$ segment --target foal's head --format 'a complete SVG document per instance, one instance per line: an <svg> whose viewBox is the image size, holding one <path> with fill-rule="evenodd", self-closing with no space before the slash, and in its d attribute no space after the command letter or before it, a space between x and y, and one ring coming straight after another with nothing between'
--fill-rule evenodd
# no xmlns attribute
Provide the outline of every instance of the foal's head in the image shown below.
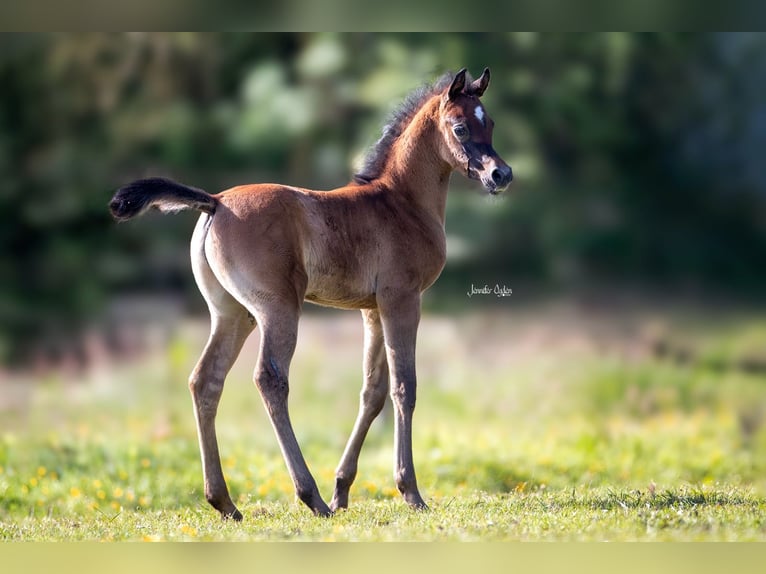
<svg viewBox="0 0 766 574"><path fill-rule="evenodd" d="M513 178L511 168L499 156L492 146L492 135L494 123L479 100L488 86L490 77L490 70L486 67L480 78L467 84L465 68L458 72L447 89L442 93L440 105L440 129L444 143L442 150L443 159L455 169L464 171L468 178L479 180L490 194L497 194L506 188Z"/></svg>

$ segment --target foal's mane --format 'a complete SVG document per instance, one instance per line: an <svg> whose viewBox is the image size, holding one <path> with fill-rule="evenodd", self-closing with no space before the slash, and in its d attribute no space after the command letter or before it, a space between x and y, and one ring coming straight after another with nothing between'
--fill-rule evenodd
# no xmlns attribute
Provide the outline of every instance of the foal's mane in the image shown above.
<svg viewBox="0 0 766 574"><path fill-rule="evenodd" d="M366 154L360 171L353 176L353 181L358 184L366 184L381 176L393 144L404 131L416 114L430 98L440 93L450 84L454 77L453 73L447 72L431 84L424 85L414 90L390 113L382 130L382 135Z"/></svg>

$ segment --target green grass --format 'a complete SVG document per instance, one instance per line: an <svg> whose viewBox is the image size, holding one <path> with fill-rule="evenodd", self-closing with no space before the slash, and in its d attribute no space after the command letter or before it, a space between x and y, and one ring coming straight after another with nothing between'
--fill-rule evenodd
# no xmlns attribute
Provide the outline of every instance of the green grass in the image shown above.
<svg viewBox="0 0 766 574"><path fill-rule="evenodd" d="M597 318L541 311L537 313L465 314L456 319L425 315L419 339L419 387L414 446L420 488L432 508L427 512L411 512L397 495L392 478L391 420L375 422L364 448L349 508L328 519L315 518L296 499L270 426L250 378L258 343L254 335L229 378L219 413L219 438L224 468L232 495L245 516L243 523L222 522L204 500L194 424L185 379L205 338L205 326L190 322L177 330L166 350L135 365L101 365L82 377L18 378L4 382L5 396L18 395L17 406L3 410L0 434L0 540L512 540L766 540L766 375L737 367L737 355L755 350L754 333L765 333L766 318L757 314L720 323L706 319L670 321L672 335L702 350L689 361L677 361L647 352L632 334L645 316ZM354 314L306 316L291 374L291 413L299 440L325 499L331 494L334 470L355 416L361 371L361 324ZM708 360L715 349L725 349L726 362Z"/></svg>
<svg viewBox="0 0 766 574"><path fill-rule="evenodd" d="M409 512L398 500L366 498L330 519L316 519L303 508L286 501L254 502L244 504L245 520L242 524L216 521L208 509L194 502L185 508L107 510L73 516L46 516L42 513L4 524L1 531L4 538L26 540L129 540L162 541L216 540L402 541L455 540L460 541L527 540L609 541L622 540L763 540L765 503L751 495L715 487L661 492L653 495L635 491L614 492L603 488L566 491L501 494L472 493L432 499L429 512Z"/></svg>

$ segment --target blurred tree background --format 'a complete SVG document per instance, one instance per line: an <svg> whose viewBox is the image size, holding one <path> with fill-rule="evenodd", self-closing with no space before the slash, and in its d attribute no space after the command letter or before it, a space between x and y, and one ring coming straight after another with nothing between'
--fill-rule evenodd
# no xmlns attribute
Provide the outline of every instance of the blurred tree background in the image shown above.
<svg viewBox="0 0 766 574"><path fill-rule="evenodd" d="M514 169L515 183L504 200L481 198L475 185L455 175L448 208L449 261L442 280L433 287L432 305L461 300L472 282L526 283L567 289L574 285L630 284L712 290L738 296L760 296L766 275L766 170L762 169L766 137L766 36L762 34L357 34L134 33L123 34L2 35L0 43L0 364L22 364L39 354L76 346L81 334L98 322L116 296L131 293L173 293L192 311L205 308L191 278L187 250L195 216L153 217L117 228L105 208L115 188L136 177L162 174L213 192L241 183L273 181L321 189L349 182L355 162L377 138L387 113L412 89L448 70L492 68L492 83L483 101L496 122L495 147Z"/></svg>

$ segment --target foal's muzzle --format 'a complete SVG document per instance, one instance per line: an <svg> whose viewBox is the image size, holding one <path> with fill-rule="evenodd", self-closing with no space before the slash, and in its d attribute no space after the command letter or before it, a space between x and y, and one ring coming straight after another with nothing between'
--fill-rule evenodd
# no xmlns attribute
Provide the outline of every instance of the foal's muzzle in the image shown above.
<svg viewBox="0 0 766 574"><path fill-rule="evenodd" d="M511 182L513 178L512 170L494 151L490 146L486 146L486 149L469 149L467 145L465 150L479 153L469 154L469 158L467 168L467 176L471 179L479 179L487 191L487 192L494 195L504 190Z"/></svg>
<svg viewBox="0 0 766 574"><path fill-rule="evenodd" d="M506 189L513 179L512 169L504 163L497 163L482 171L478 171L477 175L487 192L493 195L497 194Z"/></svg>
<svg viewBox="0 0 766 574"><path fill-rule="evenodd" d="M511 167L507 165L503 165L492 169L491 176L492 181L498 190L503 190L511 183L513 176Z"/></svg>

